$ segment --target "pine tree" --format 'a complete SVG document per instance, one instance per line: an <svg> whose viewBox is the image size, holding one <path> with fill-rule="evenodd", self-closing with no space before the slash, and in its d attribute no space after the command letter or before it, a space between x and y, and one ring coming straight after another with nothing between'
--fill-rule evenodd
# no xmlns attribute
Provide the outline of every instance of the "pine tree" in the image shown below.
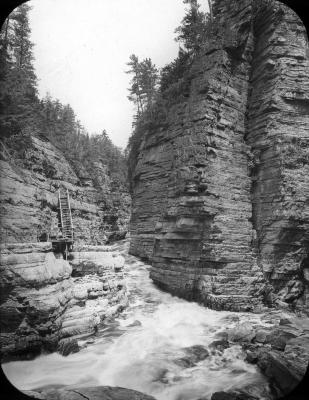
<svg viewBox="0 0 309 400"><path fill-rule="evenodd" d="M131 101L136 105L137 109L137 114L140 115L143 113L142 91L141 86L141 76L140 63L138 57L133 54L130 56L130 60L127 64L131 69L125 72L132 75L133 73L133 77L130 83L131 83L131 87L128 89L130 94L127 98Z"/></svg>
<svg viewBox="0 0 309 400"><path fill-rule="evenodd" d="M156 67L152 62L151 58L147 58L142 61L140 65L141 73L141 85L142 95L144 95L144 100L147 108L151 107L155 99L157 88L159 73L158 69Z"/></svg>
<svg viewBox="0 0 309 400"><path fill-rule="evenodd" d="M186 13L179 27L174 31L178 35L175 40L183 44L184 48L191 54L196 54L200 49L203 43L204 38L204 34L207 24L207 15L200 10L200 5L197 0L183 0L183 3L189 5L189 9L186 10Z"/></svg>
<svg viewBox="0 0 309 400"><path fill-rule="evenodd" d="M210 20L213 21L213 7L212 0L208 0L209 12L210 16Z"/></svg>
<svg viewBox="0 0 309 400"><path fill-rule="evenodd" d="M130 57L130 62L127 64L132 68L126 73L133 74L131 82L131 86L129 89L130 94L127 98L131 101L136 105L137 109L137 119L141 117L146 110L150 110L152 105L154 102L157 90L159 74L158 70L149 57L140 62L137 56L133 54Z"/></svg>
<svg viewBox="0 0 309 400"><path fill-rule="evenodd" d="M31 125L35 126L35 122L34 111L38 104L37 98L36 79L34 71L32 49L33 45L30 40L30 31L28 17L28 13L30 9L29 4L21 4L9 17L6 21L3 27L1 37L1 69L2 75L0 85L1 92L0 103L1 110L0 125L2 133L6 136L20 134L25 127Z"/></svg>

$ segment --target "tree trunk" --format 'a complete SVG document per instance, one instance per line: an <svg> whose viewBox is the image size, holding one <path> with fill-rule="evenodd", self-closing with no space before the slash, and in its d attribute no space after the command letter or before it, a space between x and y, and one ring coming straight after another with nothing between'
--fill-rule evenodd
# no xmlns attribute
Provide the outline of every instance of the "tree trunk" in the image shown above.
<svg viewBox="0 0 309 400"><path fill-rule="evenodd" d="M211 22L213 19L213 13L212 4L212 0L208 0L209 9L210 15Z"/></svg>
<svg viewBox="0 0 309 400"><path fill-rule="evenodd" d="M8 45L8 29L10 20L10 16L8 16L7 19L5 31L4 46L6 52Z"/></svg>

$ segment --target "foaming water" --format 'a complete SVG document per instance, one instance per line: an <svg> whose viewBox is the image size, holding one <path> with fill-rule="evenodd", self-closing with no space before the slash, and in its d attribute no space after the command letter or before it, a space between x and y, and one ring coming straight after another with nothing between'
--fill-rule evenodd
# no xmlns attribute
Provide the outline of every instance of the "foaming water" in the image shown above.
<svg viewBox="0 0 309 400"><path fill-rule="evenodd" d="M265 380L255 367L245 362L243 353L240 346L234 346L221 352L216 352L205 359L189 365L182 361L188 357L188 348L199 345L207 348L219 332L235 324L237 320L260 322L259 316L251 314L212 311L195 303L188 302L161 291L155 287L149 277L149 266L127 254L127 243L114 247L126 257L125 275L129 293L129 307L109 325L101 328L91 344L79 343L85 346L80 352L64 357L56 353L40 356L33 360L12 362L2 365L4 371L10 381L20 390L27 390L45 387L77 386L94 386L101 385L120 386L141 391L154 396L159 400L195 400L202 396L210 397L213 392L253 385L267 386Z"/></svg>

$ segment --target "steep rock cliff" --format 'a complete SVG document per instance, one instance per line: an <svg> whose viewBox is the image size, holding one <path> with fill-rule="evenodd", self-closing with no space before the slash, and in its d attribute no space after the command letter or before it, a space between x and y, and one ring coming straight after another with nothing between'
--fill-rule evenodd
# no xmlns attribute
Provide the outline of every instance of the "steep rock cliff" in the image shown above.
<svg viewBox="0 0 309 400"><path fill-rule="evenodd" d="M117 191L113 190L111 181L108 174L107 167L100 162L96 162L96 174L98 182L96 188L93 182L85 171L80 171L78 177L63 154L47 140L36 136L32 136L32 148L28 149L22 167L16 165L16 160L12 160L4 148L1 153L0 167L1 199L1 242L35 242L42 234L50 232L52 224L57 224L58 198L58 189L69 190L75 238L76 243L100 244L105 243L110 232L126 230L130 210L130 197L125 188Z"/></svg>
<svg viewBox="0 0 309 400"><path fill-rule="evenodd" d="M36 136L31 136L32 146L25 151L25 156L21 163L11 157L5 146L1 143L0 177L1 189L1 221L0 276L1 296L0 300L1 338L1 355L3 360L31 356L43 350L53 351L57 349L64 354L78 349L77 339L83 335L92 333L104 319L116 313L127 304L126 289L123 283L122 270L123 265L106 246L97 247L92 245L102 244L106 242L111 233L126 232L130 206L130 197L125 188L114 188L106 166L99 162L94 163L97 182L93 182L85 170L81 169L77 176L72 167L61 152L47 140ZM69 191L74 229L74 253L70 253L70 262L63 259L62 254L54 254L47 235L58 222L58 189ZM86 243L90 251L81 250Z"/></svg>
<svg viewBox="0 0 309 400"><path fill-rule="evenodd" d="M309 129L309 76L308 40L305 29L297 15L287 7L276 1L218 0L214 4L215 22L207 42L188 73L187 84L189 88L169 109L165 121L154 130L145 132L140 142L137 161L133 176L133 198L131 224L131 253L152 260L151 277L158 285L178 295L199 300L214 308L237 310L252 310L264 303L304 309L308 306L308 276L309 180L308 167Z"/></svg>

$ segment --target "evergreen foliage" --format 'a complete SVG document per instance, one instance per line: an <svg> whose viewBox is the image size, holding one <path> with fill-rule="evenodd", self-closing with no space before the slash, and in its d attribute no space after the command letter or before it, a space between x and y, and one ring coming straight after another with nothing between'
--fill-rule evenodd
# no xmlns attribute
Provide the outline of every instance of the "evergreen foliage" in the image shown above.
<svg viewBox="0 0 309 400"><path fill-rule="evenodd" d="M131 185L134 178L134 172L137 164L140 147L143 140L147 135L150 135L159 128L164 129L167 127L166 117L169 108L173 105L184 101L189 95L191 81L190 68L196 56L199 52L204 44L211 29L212 14L206 14L200 10L200 6L197 0L183 0L183 2L189 6L183 19L180 26L175 30L176 36L175 40L180 43L178 57L161 69L159 77L157 69L152 68L153 65L150 59L145 59L141 63L136 55L132 55L128 64L131 68L128 72L134 75L129 89L130 93L129 100L133 101L136 106L137 110L133 125L133 131L128 143L127 149L128 157L128 172ZM144 82L152 82L151 89L151 96L147 97ZM143 66L145 71L143 76Z"/></svg>
<svg viewBox="0 0 309 400"><path fill-rule="evenodd" d="M155 65L151 62L153 61L149 58L144 59L140 62L136 55L132 54L130 57L130 61L126 64L131 68L126 73L133 75L131 80L128 99L133 102L136 107L137 114L136 117L140 118L147 109L148 111L155 102L157 89L159 76L159 72Z"/></svg>
<svg viewBox="0 0 309 400"><path fill-rule="evenodd" d="M115 185L127 186L127 182L125 157L121 150L114 145L105 130L100 134L89 135L75 115L73 110L70 105L62 105L58 100L54 100L48 95L40 101L38 120L39 120L39 129L41 136L47 137L57 148L63 152L75 171L79 177L85 177L85 174L95 182L98 182L96 172L95 163L100 162L107 167L108 172Z"/></svg>
<svg viewBox="0 0 309 400"><path fill-rule="evenodd" d="M36 78L32 62L33 60L32 48L33 46L30 40L30 31L28 19L28 13L30 8L28 4L22 4L7 18L1 31L0 40L0 66L1 70L0 85L0 127L2 135L6 137L21 134L25 135L25 128L31 125L35 125L34 114L37 104L37 97Z"/></svg>
<svg viewBox="0 0 309 400"><path fill-rule="evenodd" d="M6 20L0 33L0 127L2 139L12 158L27 167L26 154L32 145L31 136L34 134L48 139L60 150L71 164L77 175L81 177L86 175L99 185L97 174L94 172L96 163L99 162L107 167L107 171L114 185L115 191L119 190L119 185L123 187L127 186L126 162L125 157L121 150L114 145L104 130L101 134L90 136L78 120L70 104L64 105L58 100L53 100L49 94L44 99L39 99L37 91L37 80L33 65L33 55L32 51L33 45L30 39L30 30L28 16L30 8L28 4L24 3L13 11ZM49 175L53 176L53 171L49 171Z"/></svg>
<svg viewBox="0 0 309 400"><path fill-rule="evenodd" d="M183 4L188 4L189 6L184 17L180 26L176 28L175 33L177 33L176 41L180 42L184 47L186 51L190 53L195 55L200 50L205 38L205 34L207 29L207 23L209 19L209 15L201 11L197 0L183 0Z"/></svg>

